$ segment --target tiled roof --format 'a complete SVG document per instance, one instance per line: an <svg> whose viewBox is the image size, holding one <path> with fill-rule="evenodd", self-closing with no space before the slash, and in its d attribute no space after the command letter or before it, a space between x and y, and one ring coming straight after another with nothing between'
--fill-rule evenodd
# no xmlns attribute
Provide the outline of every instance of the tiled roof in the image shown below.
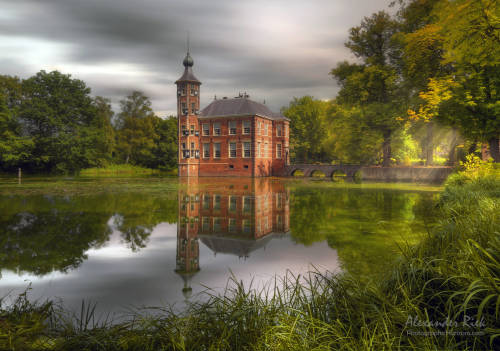
<svg viewBox="0 0 500 351"><path fill-rule="evenodd" d="M186 66L183 75L176 81L176 85L178 82L185 81L192 82L196 82L200 83L200 82L194 75L192 71L192 67L190 66Z"/></svg>
<svg viewBox="0 0 500 351"><path fill-rule="evenodd" d="M226 99L226 98L215 100L202 110L199 117L218 117L227 116L250 115L258 115L278 120L287 118L278 113L273 112L265 105L243 97L238 98Z"/></svg>

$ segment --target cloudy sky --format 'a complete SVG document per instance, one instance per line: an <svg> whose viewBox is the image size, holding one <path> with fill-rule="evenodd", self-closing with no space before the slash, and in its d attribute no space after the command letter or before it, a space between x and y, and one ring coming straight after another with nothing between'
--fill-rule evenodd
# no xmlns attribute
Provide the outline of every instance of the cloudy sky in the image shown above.
<svg viewBox="0 0 500 351"><path fill-rule="evenodd" d="M116 109L119 101L133 90L141 90L152 99L154 110L162 117L175 111L175 80L181 76L183 69L182 62L186 49L186 33L190 32L192 56L194 60L194 73L202 82L202 106L206 106L215 95L232 97L245 90L256 101L265 101L276 112L294 97L309 95L323 99L334 97L338 89L328 73L339 61L355 59L344 46L349 28L359 24L363 17L387 8L389 0L232 0L0 0L0 74L15 75L26 78L41 70L58 70L83 80L91 87L93 95L102 95L111 99Z"/></svg>

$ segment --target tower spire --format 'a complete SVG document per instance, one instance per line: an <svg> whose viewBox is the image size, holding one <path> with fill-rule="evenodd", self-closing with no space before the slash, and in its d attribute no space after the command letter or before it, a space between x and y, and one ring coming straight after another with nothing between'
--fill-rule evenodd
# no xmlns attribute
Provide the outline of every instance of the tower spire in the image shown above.
<svg viewBox="0 0 500 351"><path fill-rule="evenodd" d="M188 56L190 52L190 34L188 30L187 32L187 52Z"/></svg>

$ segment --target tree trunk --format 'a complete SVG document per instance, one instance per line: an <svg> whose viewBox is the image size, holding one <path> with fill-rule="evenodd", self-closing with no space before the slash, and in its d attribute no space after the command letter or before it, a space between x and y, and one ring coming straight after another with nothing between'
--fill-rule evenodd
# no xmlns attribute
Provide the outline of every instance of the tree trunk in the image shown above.
<svg viewBox="0 0 500 351"><path fill-rule="evenodd" d="M428 122L427 125L426 132L427 130L426 141L426 164L427 166L432 165L434 161L433 158L434 147L433 143L434 131L434 126L433 122Z"/></svg>
<svg viewBox="0 0 500 351"><path fill-rule="evenodd" d="M391 146L391 138L392 134L391 131L386 131L383 136L384 138L382 146L383 154L383 161L382 166L385 167L389 167L390 165L392 155Z"/></svg>
<svg viewBox="0 0 500 351"><path fill-rule="evenodd" d="M456 161L456 147L458 143L458 137L456 129L452 129L452 133L450 145L450 150L448 154L448 156L447 165L452 166L454 166Z"/></svg>
<svg viewBox="0 0 500 351"><path fill-rule="evenodd" d="M499 143L499 139L498 137L494 137L489 140L489 144L490 156L491 157L493 158L494 162L500 162L500 156Z"/></svg>

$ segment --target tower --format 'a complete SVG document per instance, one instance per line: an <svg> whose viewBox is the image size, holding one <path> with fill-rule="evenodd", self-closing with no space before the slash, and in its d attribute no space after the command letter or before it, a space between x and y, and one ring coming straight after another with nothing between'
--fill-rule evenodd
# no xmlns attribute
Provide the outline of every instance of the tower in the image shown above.
<svg viewBox="0 0 500 351"><path fill-rule="evenodd" d="M194 62L190 55L189 48L183 62L185 68L183 74L175 83L177 86L177 104L178 126L178 163L178 176L198 176L198 172L200 159L200 152L199 137L200 133L199 128L198 117L200 106L200 89L201 83L193 74L192 69Z"/></svg>

